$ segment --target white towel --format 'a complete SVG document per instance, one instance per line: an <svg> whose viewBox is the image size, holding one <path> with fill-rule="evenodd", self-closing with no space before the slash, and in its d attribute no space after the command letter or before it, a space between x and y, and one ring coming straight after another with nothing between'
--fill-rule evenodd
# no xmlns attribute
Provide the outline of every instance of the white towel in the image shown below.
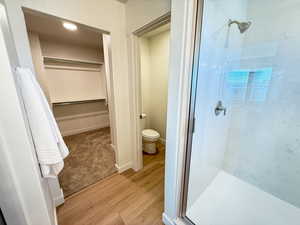
<svg viewBox="0 0 300 225"><path fill-rule="evenodd" d="M30 69L22 68L18 68L17 73L19 84L21 91L29 124L33 138L38 160L40 164L43 177L56 177L62 169L64 165L63 159L70 153L64 142L46 98L39 84Z"/></svg>

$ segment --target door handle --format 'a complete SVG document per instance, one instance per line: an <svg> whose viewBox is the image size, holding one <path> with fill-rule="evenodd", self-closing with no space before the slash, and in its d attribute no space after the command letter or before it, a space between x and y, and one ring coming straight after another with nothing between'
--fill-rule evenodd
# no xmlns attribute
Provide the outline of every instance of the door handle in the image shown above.
<svg viewBox="0 0 300 225"><path fill-rule="evenodd" d="M224 107L222 101L218 101L217 105L216 106L214 112L215 110L215 115L218 116L223 112L224 116L226 115L227 111L226 107Z"/></svg>

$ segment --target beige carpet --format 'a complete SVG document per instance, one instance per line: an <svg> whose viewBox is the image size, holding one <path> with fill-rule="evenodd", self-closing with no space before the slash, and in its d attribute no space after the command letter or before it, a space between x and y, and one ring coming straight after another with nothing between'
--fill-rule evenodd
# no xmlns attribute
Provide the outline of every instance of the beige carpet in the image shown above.
<svg viewBox="0 0 300 225"><path fill-rule="evenodd" d="M76 135L69 136L64 138L66 143L69 148L70 152L69 156L65 160L65 165L63 170L59 176L60 183L63 189L65 196L68 196L112 174L116 172L115 163L115 155L113 149L111 148L110 129L108 128L101 129Z"/></svg>

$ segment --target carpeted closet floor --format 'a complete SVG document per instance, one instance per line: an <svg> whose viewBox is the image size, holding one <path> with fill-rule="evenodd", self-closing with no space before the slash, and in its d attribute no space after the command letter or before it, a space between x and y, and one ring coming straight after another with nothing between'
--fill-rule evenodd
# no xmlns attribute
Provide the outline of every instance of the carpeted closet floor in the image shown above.
<svg viewBox="0 0 300 225"><path fill-rule="evenodd" d="M116 172L115 163L115 154L111 146L110 132L110 128L104 128L97 130L80 134L64 137L65 142L69 148L70 152L69 156L64 160L65 163L63 171L60 173L59 177L60 183L62 186L65 196L68 196L112 174Z"/></svg>

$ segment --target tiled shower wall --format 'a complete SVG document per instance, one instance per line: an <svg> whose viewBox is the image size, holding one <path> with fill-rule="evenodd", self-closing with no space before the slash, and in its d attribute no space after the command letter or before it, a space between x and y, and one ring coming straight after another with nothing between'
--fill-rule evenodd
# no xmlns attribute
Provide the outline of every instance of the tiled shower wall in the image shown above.
<svg viewBox="0 0 300 225"><path fill-rule="evenodd" d="M246 70L253 71L263 69L272 69L271 80L266 82L257 82L254 91L259 95L266 94L257 100L242 99L237 102L231 102L229 114L230 124L227 141L227 147L223 167L226 171L295 206L300 207L300 121L299 117L300 107L300 76L299 72L300 52L300 34L299 23L294 21L300 21L300 2L296 0L287 0L283 1L277 0L250 0L247 7L247 20L253 21L250 29L243 34L242 57L232 70Z"/></svg>

